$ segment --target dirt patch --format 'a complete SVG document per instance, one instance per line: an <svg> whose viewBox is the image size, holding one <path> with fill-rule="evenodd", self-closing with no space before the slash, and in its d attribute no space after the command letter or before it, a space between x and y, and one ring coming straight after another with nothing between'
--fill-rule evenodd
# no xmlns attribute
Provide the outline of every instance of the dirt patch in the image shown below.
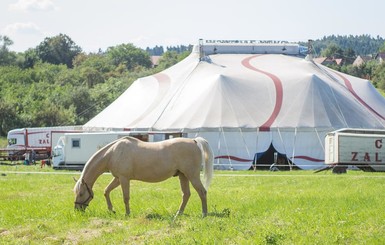
<svg viewBox="0 0 385 245"><path fill-rule="evenodd" d="M122 222L117 221L107 220L95 218L91 219L88 227L74 231L74 230L68 232L64 244L82 244L82 243L91 241L97 238L102 236L105 233L113 232L114 228L123 226Z"/></svg>
<svg viewBox="0 0 385 245"><path fill-rule="evenodd" d="M103 231L102 230L94 229L81 229L77 231L76 232L72 231L67 234L66 241L65 240L64 244L77 244L86 242L98 237L102 235Z"/></svg>
<svg viewBox="0 0 385 245"><path fill-rule="evenodd" d="M10 232L9 230L0 228L0 236L5 236L11 233Z"/></svg>

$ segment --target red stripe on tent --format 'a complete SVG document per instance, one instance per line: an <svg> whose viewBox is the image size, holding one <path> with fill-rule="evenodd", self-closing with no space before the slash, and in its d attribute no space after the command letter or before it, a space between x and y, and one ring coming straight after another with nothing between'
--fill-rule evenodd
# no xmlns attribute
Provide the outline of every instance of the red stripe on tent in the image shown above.
<svg viewBox="0 0 385 245"><path fill-rule="evenodd" d="M144 118L157 106L158 106L161 101L164 97L168 91L171 85L171 80L169 76L165 74L161 73L157 73L152 76L157 80L159 84L159 88L158 93L151 104L137 119L130 123L130 125L134 126L140 121Z"/></svg>
<svg viewBox="0 0 385 245"><path fill-rule="evenodd" d="M235 161L244 162L249 162L254 160L245 159L229 155L222 155L220 156L216 156L215 159L230 159Z"/></svg>
<svg viewBox="0 0 385 245"><path fill-rule="evenodd" d="M380 114L370 106L361 98L358 95L354 90L351 83L347 78L342 75L338 73L334 72L337 75L341 78L342 78L345 84L345 85L348 89L351 94L363 105L368 109L374 113L381 118L385 120L385 117Z"/></svg>
<svg viewBox="0 0 385 245"><path fill-rule="evenodd" d="M270 128L273 123L276 119L281 109L283 100L283 89L281 80L276 76L275 75L265 71L256 68L250 64L250 60L259 56L261 55L254 55L252 56L247 58L243 60L242 61L242 65L249 69L263 74L269 77L273 82L275 86L276 92L276 101L273 112L265 123L261 125L261 131L270 131Z"/></svg>
<svg viewBox="0 0 385 245"><path fill-rule="evenodd" d="M295 157L291 157L291 159L300 159L316 162L324 162L324 160L322 159L318 159L307 156L293 156Z"/></svg>
<svg viewBox="0 0 385 245"><path fill-rule="evenodd" d="M158 73L153 75L158 81L159 82L169 82L170 80L169 76L163 73Z"/></svg>

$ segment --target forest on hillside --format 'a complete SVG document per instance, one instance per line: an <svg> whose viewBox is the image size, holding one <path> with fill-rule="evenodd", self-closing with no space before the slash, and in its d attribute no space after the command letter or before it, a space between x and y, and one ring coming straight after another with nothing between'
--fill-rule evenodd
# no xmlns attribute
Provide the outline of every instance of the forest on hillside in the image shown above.
<svg viewBox="0 0 385 245"><path fill-rule="evenodd" d="M354 55L375 55L384 44L385 39L379 36L374 38L369 35L354 35L356 36L351 35L347 36L347 35L342 36L340 35L333 35L329 36L325 36L319 39L313 40L314 53L319 57L325 49L332 45L336 46L343 50L352 50L354 53ZM307 43L303 42L299 42L302 46L307 46Z"/></svg>
<svg viewBox="0 0 385 245"><path fill-rule="evenodd" d="M70 125L81 125L85 123L112 102L138 78L156 73L165 69L185 58L191 51L192 45L181 45L174 47L166 47L158 46L143 50L129 43L113 46L95 53L85 53L68 35L60 34L56 36L45 38L39 45L24 52L17 53L9 50L13 43L11 39L6 36L0 36L0 136L6 135L8 131L15 128L30 127L40 127ZM374 54L385 50L385 40L379 37L373 38L366 35L360 36L330 36L314 41L313 45L316 52L343 56L355 57L359 54ZM360 77L370 78L377 88L385 90L385 61L381 64L373 61L356 68L349 64L332 68ZM162 56L155 68L150 60L153 55Z"/></svg>

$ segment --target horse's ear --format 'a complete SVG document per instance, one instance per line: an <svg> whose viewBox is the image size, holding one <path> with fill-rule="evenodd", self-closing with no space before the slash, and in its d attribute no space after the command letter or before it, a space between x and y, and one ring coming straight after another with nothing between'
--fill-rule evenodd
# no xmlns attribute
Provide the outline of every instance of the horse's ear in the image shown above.
<svg viewBox="0 0 385 245"><path fill-rule="evenodd" d="M76 183L77 181L77 180L74 176L73 179Z"/></svg>

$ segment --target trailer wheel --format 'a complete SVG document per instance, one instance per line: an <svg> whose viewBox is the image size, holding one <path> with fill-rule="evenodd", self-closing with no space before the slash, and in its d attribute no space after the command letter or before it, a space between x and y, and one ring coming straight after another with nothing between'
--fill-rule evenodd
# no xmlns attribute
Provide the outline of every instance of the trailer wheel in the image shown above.
<svg viewBox="0 0 385 245"><path fill-rule="evenodd" d="M332 172L336 174L346 174L347 172L347 166L340 165L336 165L333 169Z"/></svg>

